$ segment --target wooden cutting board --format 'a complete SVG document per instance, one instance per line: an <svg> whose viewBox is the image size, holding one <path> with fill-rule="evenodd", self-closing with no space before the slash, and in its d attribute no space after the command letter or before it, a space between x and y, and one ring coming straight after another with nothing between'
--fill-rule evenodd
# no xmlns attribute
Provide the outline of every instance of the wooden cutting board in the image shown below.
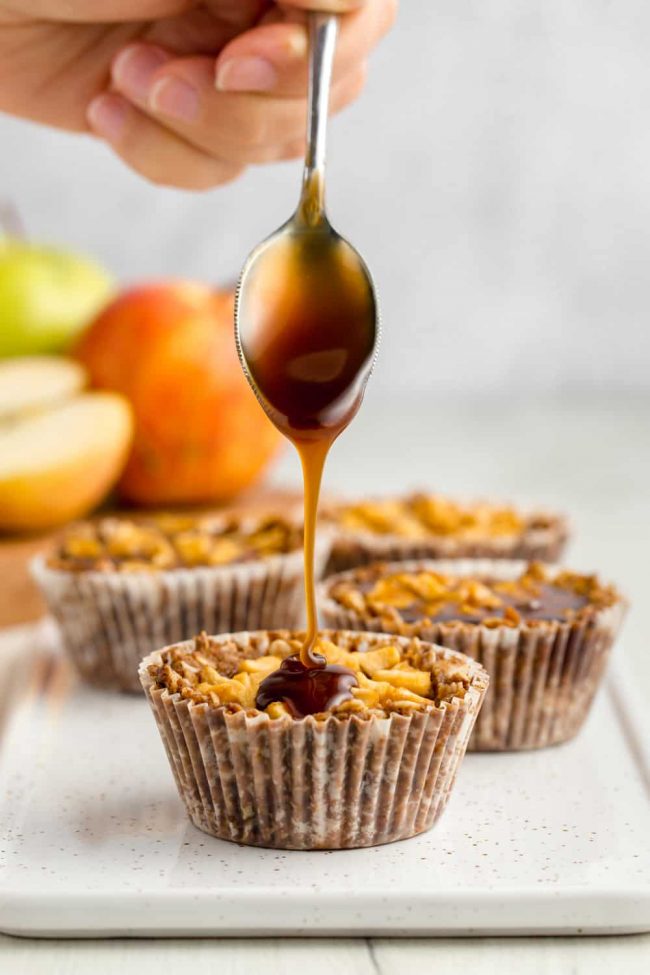
<svg viewBox="0 0 650 975"><path fill-rule="evenodd" d="M29 560L49 542L49 536L38 536L25 539L13 539L0 541L0 628L30 621L38 618L44 611L44 605L36 588L29 577L28 568Z"/></svg>
<svg viewBox="0 0 650 975"><path fill-rule="evenodd" d="M52 545L58 532L49 532L37 536L0 538L0 628L37 620L45 611L45 606L36 587L30 578L28 566L32 557ZM251 511L268 508L275 508L286 511L288 505L294 506L301 499L299 494L265 488L260 488L248 494L239 504L232 506L230 510ZM133 511L127 513L133 515Z"/></svg>

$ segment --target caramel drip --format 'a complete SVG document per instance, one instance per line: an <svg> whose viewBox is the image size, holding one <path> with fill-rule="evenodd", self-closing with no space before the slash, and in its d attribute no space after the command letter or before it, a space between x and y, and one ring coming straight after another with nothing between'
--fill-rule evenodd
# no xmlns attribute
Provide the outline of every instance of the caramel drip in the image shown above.
<svg viewBox="0 0 650 975"><path fill-rule="evenodd" d="M318 619L315 590L315 550L318 507L323 470L331 442L324 438L313 441L295 442L300 458L303 474L304 496L304 577L307 626L305 640L301 649L300 660L306 666L319 666L324 659L313 651L318 635Z"/></svg>
<svg viewBox="0 0 650 975"><path fill-rule="evenodd" d="M323 659L313 651L318 631L314 578L314 555L317 512L321 481L327 454L336 437L346 428L360 406L374 351L376 312L374 297L366 273L353 249L323 222L288 234L259 256L245 290L249 296L240 312L248 323L241 343L249 374L258 396L269 417L298 450L302 466L304 485L304 550L307 635L300 657L304 667L323 667Z"/></svg>

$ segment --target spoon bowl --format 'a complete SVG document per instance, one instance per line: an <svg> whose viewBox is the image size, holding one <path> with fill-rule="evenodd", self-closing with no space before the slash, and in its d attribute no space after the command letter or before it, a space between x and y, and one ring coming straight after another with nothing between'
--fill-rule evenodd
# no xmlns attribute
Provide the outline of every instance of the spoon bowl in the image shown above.
<svg viewBox="0 0 650 975"><path fill-rule="evenodd" d="M328 99L337 28L337 17L318 13L310 15L310 81L307 150L301 197L295 215L250 254L240 278L235 307L235 330L238 352L247 377L267 414L284 434L310 439L310 430L330 429L333 437L347 425L359 407L374 362L379 333L378 307L374 283L365 263L354 247L332 228L324 209L325 147Z"/></svg>
<svg viewBox="0 0 650 975"><path fill-rule="evenodd" d="M373 365L377 340L377 305L372 280L362 259L350 244L325 223L315 228L298 228L292 220L254 252L245 269L238 297L238 349L246 372L266 412L279 429L309 438L309 429L343 429L358 409Z"/></svg>

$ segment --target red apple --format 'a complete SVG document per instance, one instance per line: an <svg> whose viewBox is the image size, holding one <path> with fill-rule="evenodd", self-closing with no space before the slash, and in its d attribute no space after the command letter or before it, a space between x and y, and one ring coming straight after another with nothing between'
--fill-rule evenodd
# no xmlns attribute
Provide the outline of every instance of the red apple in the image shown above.
<svg viewBox="0 0 650 975"><path fill-rule="evenodd" d="M88 370L94 387L122 392L131 401L136 423L134 445L118 489L126 499L143 504L227 501L256 481L276 450L281 439L255 399L237 359L233 330L233 294L229 291L214 291L198 283L172 282L138 287L124 293L105 309L83 335L74 352Z"/></svg>

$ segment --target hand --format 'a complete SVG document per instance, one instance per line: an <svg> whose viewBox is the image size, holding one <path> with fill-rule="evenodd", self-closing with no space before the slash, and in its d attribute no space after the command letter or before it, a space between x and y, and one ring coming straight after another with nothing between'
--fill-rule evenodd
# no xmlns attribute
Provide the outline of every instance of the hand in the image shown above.
<svg viewBox="0 0 650 975"><path fill-rule="evenodd" d="M282 7L269 0L113 0L0 0L0 110L74 131L88 131L105 140L126 163L153 182L191 189L203 189L235 179L247 165L296 157L303 153L308 45L305 11L311 8L339 11L341 20L331 98L331 111L338 111L357 97L363 87L367 56L395 19L397 0L282 0Z"/></svg>

